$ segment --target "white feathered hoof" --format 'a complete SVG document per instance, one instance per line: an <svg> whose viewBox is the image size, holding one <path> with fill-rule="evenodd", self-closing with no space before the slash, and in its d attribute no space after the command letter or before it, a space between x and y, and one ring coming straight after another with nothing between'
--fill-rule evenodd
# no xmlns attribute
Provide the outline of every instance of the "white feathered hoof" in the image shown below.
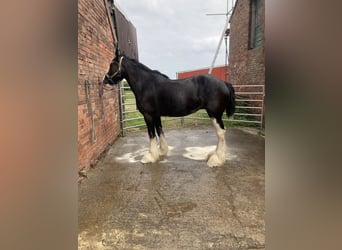
<svg viewBox="0 0 342 250"><path fill-rule="evenodd" d="M148 152L144 155L141 161L141 163L155 163L159 158L159 151L157 146L157 142L156 138L152 138L151 140L150 138L150 148Z"/></svg>
<svg viewBox="0 0 342 250"><path fill-rule="evenodd" d="M209 160L216 152L216 150L212 150L214 151L209 152L207 157L206 160L209 161Z"/></svg>
<svg viewBox="0 0 342 250"><path fill-rule="evenodd" d="M167 147L162 147L162 145L159 149L159 152L160 156L167 156L168 152L168 147L166 146Z"/></svg>
<svg viewBox="0 0 342 250"><path fill-rule="evenodd" d="M160 143L159 152L160 156L165 156L168 154L169 148L168 150L168 145L166 141L165 137L162 133L160 136Z"/></svg>
<svg viewBox="0 0 342 250"><path fill-rule="evenodd" d="M141 163L145 164L150 163L155 163L157 161L159 157L155 155L154 156L151 152L147 152L143 157L141 161Z"/></svg>
<svg viewBox="0 0 342 250"><path fill-rule="evenodd" d="M222 166L224 163L225 162L225 158L221 157L219 157L217 153L214 151L215 152L210 152L208 156L208 158L207 165L212 168L215 167Z"/></svg>

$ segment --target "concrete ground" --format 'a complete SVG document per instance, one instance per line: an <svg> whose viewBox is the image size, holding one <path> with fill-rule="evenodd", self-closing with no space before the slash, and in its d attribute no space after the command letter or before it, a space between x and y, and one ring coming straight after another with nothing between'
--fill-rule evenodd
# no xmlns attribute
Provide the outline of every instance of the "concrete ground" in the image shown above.
<svg viewBox="0 0 342 250"><path fill-rule="evenodd" d="M96 167L88 172L88 177L79 184L79 249L223 249L265 249L265 199L264 138L239 128L229 128L226 137L228 147L227 160L224 166L213 168L207 167L205 160L207 153L215 148L217 140L215 130L211 127L203 129L187 129L171 130L164 132L171 149L168 157L164 158L158 163L144 165L140 163L143 153L148 150L148 137L146 132L132 132L123 138L119 138L109 150L106 156L100 160Z"/></svg>

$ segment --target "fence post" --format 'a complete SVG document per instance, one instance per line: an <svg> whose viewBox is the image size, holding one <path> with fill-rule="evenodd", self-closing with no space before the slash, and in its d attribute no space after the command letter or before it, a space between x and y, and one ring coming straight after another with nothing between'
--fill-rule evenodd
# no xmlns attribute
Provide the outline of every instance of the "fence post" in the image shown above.
<svg viewBox="0 0 342 250"><path fill-rule="evenodd" d="M263 88L262 103L261 108L262 106L261 113L261 120L260 127L261 125L260 130L264 129L263 128L264 116L264 106L265 90L265 85L261 85L263 86L262 90Z"/></svg>

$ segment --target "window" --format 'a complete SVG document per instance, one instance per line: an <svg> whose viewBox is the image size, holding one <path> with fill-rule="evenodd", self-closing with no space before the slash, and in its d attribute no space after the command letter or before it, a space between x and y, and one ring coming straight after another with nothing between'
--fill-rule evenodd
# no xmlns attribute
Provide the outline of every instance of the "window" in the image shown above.
<svg viewBox="0 0 342 250"><path fill-rule="evenodd" d="M250 43L249 45L250 49L255 48L261 45L262 45L263 33L262 10L261 6L262 4L262 0L251 0L251 4L250 27Z"/></svg>

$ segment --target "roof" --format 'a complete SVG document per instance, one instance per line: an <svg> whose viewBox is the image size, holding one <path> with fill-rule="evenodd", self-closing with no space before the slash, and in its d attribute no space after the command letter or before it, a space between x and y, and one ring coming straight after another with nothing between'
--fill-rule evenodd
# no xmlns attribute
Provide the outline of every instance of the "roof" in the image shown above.
<svg viewBox="0 0 342 250"><path fill-rule="evenodd" d="M179 73L183 73L197 71L204 70L208 70L209 72L210 67L204 67L202 68L192 69L181 71L176 72ZM216 66L212 69L226 67L230 68L229 67L229 65L218 65L220 66Z"/></svg>
<svg viewBox="0 0 342 250"><path fill-rule="evenodd" d="M211 74L225 81L229 81L229 67L228 65L226 66L220 66L214 67ZM203 69L198 69L180 72L177 72L177 79L182 79L198 75L204 74L208 74L209 68L201 68Z"/></svg>

